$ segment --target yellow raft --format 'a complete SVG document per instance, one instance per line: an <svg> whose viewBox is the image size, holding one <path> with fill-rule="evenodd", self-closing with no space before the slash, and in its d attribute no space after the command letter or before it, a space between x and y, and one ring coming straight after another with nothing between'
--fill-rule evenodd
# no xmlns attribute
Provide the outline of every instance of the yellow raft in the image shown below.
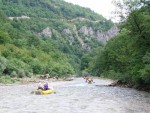
<svg viewBox="0 0 150 113"><path fill-rule="evenodd" d="M55 92L52 90L44 90L46 91L43 90L41 91L43 95L47 94L51 94Z"/></svg>

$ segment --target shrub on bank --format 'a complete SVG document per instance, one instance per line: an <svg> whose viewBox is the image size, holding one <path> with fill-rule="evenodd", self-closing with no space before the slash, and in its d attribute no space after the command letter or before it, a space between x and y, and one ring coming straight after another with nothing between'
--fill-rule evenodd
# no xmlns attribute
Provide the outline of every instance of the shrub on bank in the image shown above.
<svg viewBox="0 0 150 113"><path fill-rule="evenodd" d="M0 79L0 83L6 84L10 84L15 83L15 80L11 78L11 77L7 75L8 76L1 76Z"/></svg>

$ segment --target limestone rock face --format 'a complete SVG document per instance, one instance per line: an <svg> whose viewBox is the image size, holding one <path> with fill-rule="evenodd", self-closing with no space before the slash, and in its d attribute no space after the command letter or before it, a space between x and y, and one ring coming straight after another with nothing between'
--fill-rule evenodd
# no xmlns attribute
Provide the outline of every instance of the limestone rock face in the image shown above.
<svg viewBox="0 0 150 113"><path fill-rule="evenodd" d="M64 28L63 33L70 35L68 34L72 34L72 31L71 33L70 29L65 29Z"/></svg>
<svg viewBox="0 0 150 113"><path fill-rule="evenodd" d="M51 38L52 36L52 32L48 26L47 28L43 29L44 30L40 33L37 33L41 36L46 36Z"/></svg>
<svg viewBox="0 0 150 113"><path fill-rule="evenodd" d="M59 35L61 35L57 37L61 37L64 38L69 45L72 45L75 40L79 40L78 41L80 44L82 49L86 50L90 52L92 49L90 45L89 46L90 41L94 39L95 40L96 40L100 42L106 43L109 40L115 36L116 36L119 31L120 30L116 27L118 26L114 26L107 31L106 32L99 30L94 30L94 28L92 27L82 26L81 28L77 29L77 28L75 25L71 28L66 28L64 29L60 32L53 29L52 30L48 27L46 27L46 28L42 30L43 31L37 34L43 37L47 37L52 38L52 34L56 36Z"/></svg>
<svg viewBox="0 0 150 113"><path fill-rule="evenodd" d="M106 32L100 31L101 30L94 31L92 27L88 27L84 26L83 27L82 26L78 32L82 34L83 34L84 38L85 36L89 36L88 37L97 39L99 41L105 42L112 38L112 37L116 36L119 30L116 26L114 26L111 28ZM86 38L86 40L88 40L87 37Z"/></svg>
<svg viewBox="0 0 150 113"><path fill-rule="evenodd" d="M105 34L102 40L104 42L108 41L109 40L118 34L119 30L117 26L113 26L113 27L109 29L106 33L103 34Z"/></svg>
<svg viewBox="0 0 150 113"><path fill-rule="evenodd" d="M94 32L92 27L88 27L84 26L80 28L79 33L83 33L84 36L94 36Z"/></svg>

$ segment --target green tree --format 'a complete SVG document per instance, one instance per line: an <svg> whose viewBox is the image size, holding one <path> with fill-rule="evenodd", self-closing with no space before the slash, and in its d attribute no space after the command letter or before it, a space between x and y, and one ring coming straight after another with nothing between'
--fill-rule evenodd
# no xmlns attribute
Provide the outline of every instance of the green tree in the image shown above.
<svg viewBox="0 0 150 113"><path fill-rule="evenodd" d="M9 43L11 42L11 38L10 38L8 33L1 31L0 32L0 44L4 44Z"/></svg>

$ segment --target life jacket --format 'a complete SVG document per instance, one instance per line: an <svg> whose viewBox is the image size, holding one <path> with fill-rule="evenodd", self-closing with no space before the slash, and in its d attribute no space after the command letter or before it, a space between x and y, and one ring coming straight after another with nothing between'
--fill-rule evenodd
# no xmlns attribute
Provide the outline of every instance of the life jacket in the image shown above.
<svg viewBox="0 0 150 113"><path fill-rule="evenodd" d="M49 88L48 87L48 83L47 83L45 84L44 85L44 90L48 90Z"/></svg>

